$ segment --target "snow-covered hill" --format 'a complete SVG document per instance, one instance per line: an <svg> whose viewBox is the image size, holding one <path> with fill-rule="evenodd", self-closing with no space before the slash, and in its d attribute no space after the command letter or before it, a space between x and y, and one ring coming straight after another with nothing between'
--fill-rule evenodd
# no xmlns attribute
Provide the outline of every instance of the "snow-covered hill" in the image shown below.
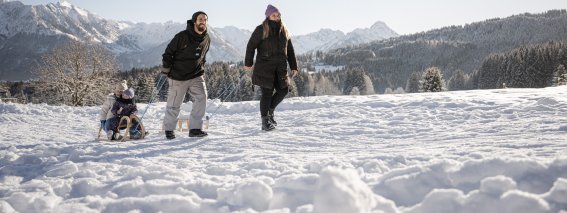
<svg viewBox="0 0 567 213"><path fill-rule="evenodd" d="M490 213L513 212L567 212L567 86L541 89L511 89L412 94L357 96L328 96L286 99L277 110L278 129L271 132L261 132L257 101L230 103L210 102L207 112L211 113L221 106L211 120L208 137L200 139L187 138L187 132L178 132L175 140L166 140L160 131L166 103L151 105L143 121L151 133L146 140L119 142L96 142L99 107L77 107L0 103L0 212L259 212L268 210L272 213L345 212L477 212ZM182 105L183 112L190 110L191 105ZM139 109L145 109L146 105L140 104Z"/></svg>
<svg viewBox="0 0 567 213"><path fill-rule="evenodd" d="M67 2L52 3L45 5L25 5L18 1L12 1L8 2L0 3L0 27L0 36L1 40L12 37L18 33L37 34L50 36L55 35L64 35L78 40L99 42L104 43L111 43L117 40L120 34L120 23L104 19L83 9L74 6Z"/></svg>

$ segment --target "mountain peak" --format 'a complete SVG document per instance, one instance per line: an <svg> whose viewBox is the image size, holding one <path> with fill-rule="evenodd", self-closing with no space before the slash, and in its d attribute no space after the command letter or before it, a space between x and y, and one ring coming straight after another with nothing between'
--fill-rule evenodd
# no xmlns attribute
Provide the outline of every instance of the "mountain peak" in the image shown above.
<svg viewBox="0 0 567 213"><path fill-rule="evenodd" d="M317 32L322 33L335 33L344 35L344 33L343 32L339 30L335 30L328 28L323 28L321 29Z"/></svg>
<svg viewBox="0 0 567 213"><path fill-rule="evenodd" d="M380 28L378 29L388 28L388 27L385 23L381 21L379 21L375 22L370 28L373 29Z"/></svg>
<svg viewBox="0 0 567 213"><path fill-rule="evenodd" d="M22 2L18 1L2 0L0 0L0 5L15 5L17 7L24 6L24 4Z"/></svg>
<svg viewBox="0 0 567 213"><path fill-rule="evenodd" d="M72 8L73 6L72 4L67 1L63 0L64 1L57 2L57 5L63 7Z"/></svg>

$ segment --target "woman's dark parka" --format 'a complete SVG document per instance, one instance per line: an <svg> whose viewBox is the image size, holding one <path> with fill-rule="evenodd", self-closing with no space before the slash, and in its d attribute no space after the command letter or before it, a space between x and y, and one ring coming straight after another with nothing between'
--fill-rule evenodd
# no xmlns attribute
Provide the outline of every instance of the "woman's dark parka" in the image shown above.
<svg viewBox="0 0 567 213"><path fill-rule="evenodd" d="M194 31L194 24L192 20L187 21L187 29L178 33L168 45L163 55L163 67L172 69L167 76L175 80L183 81L195 78L204 75L204 65L206 61L205 57L210 45L210 39L206 30L201 36Z"/></svg>
<svg viewBox="0 0 567 213"><path fill-rule="evenodd" d="M275 79L277 76L281 88L285 88L289 86L287 71L287 62L292 70L297 70L297 63L291 38L287 38L284 32L280 32L281 23L272 23L269 24L270 28L270 33L267 39L263 39L263 25L259 25L254 31L247 45L245 60L245 66L251 67L254 63L253 59L255 54L255 50L257 50L256 60L253 73L252 82L255 85L265 88L273 88L274 86Z"/></svg>

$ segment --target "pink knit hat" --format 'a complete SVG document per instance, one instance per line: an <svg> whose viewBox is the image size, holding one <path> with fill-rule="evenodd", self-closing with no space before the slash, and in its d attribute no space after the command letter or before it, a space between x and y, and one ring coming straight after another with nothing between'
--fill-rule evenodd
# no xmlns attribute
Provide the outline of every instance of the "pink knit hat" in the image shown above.
<svg viewBox="0 0 567 213"><path fill-rule="evenodd" d="M279 10L275 7L273 5L269 4L267 7L266 11L265 12L266 17L268 17L274 13L277 12L279 13Z"/></svg>

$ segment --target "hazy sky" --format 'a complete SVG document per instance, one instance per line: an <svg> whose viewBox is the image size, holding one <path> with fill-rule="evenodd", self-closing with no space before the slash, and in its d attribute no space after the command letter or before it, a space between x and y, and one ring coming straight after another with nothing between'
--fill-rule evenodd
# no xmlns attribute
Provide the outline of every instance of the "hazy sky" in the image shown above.
<svg viewBox="0 0 567 213"><path fill-rule="evenodd" d="M209 25L214 27L235 26L239 28L252 30L256 26L265 18L264 13L267 5L272 4L278 8L282 14L282 19L288 26L292 34L299 35L315 32L322 28L327 28L349 32L356 28L367 28L377 21L382 21L399 34L409 34L452 25L461 25L498 17L505 17L526 12L533 13L540 13L552 9L567 9L567 0L274 0L270 1L262 0L68 0L68 2L109 19L138 22L164 22L171 21L184 23L196 10L203 10L209 14ZM59 2L55 0L21 0L25 4L46 4L50 2Z"/></svg>

